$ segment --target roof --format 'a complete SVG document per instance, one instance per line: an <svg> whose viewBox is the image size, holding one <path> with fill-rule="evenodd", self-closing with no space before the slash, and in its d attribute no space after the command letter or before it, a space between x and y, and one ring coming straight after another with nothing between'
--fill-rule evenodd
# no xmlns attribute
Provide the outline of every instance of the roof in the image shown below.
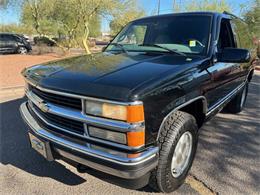
<svg viewBox="0 0 260 195"><path fill-rule="evenodd" d="M217 12L203 11L200 11L196 12L184 12L176 13L164 14L151 16L140 18L133 21L137 21L145 19L167 17L174 16L178 16L195 15L205 15L220 16L226 18L230 18L231 15L233 16L235 16L231 14L227 12L221 13Z"/></svg>

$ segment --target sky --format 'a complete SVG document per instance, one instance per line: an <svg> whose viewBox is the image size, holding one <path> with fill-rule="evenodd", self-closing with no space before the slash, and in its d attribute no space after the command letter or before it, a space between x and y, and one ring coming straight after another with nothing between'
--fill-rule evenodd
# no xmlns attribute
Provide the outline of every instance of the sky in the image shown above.
<svg viewBox="0 0 260 195"><path fill-rule="evenodd" d="M157 14L158 6L158 2L159 0L137 0L139 4L140 7L144 9L147 15L154 15L156 12ZM174 0L160 0L160 10L160 14L165 14L174 12L173 11L173 2ZM245 4L249 2L251 0L226 0L228 4L231 4L234 9L234 13L235 15L239 15L240 11L240 4ZM109 22L104 19L103 21L102 19L102 31L109 31ZM186 4L191 0L175 0L175 1L177 5L181 5L181 6Z"/></svg>
<svg viewBox="0 0 260 195"><path fill-rule="evenodd" d="M8 9L4 11L0 10L0 24L20 23L19 22L20 16L20 12L19 8L14 9L8 8ZM158 4L158 0L137 0L140 7L144 9L147 15L151 15L157 13ZM172 13L173 4L173 0L160 0L160 14ZM239 15L240 9L240 4L245 4L249 2L249 0L228 0L226 1L234 7L234 13L235 15ZM102 32L109 31L109 23L106 19L102 19L102 26L101 28ZM188 0L175 0L176 4L180 4L183 5L190 1Z"/></svg>

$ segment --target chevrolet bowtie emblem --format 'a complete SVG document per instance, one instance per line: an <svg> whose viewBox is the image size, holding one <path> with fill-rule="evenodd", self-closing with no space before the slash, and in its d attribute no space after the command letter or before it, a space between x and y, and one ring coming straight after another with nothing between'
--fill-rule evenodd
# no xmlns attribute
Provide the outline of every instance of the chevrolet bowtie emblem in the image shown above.
<svg viewBox="0 0 260 195"><path fill-rule="evenodd" d="M44 112L48 112L49 108L50 107L46 104L48 103L43 102L39 102L39 108Z"/></svg>

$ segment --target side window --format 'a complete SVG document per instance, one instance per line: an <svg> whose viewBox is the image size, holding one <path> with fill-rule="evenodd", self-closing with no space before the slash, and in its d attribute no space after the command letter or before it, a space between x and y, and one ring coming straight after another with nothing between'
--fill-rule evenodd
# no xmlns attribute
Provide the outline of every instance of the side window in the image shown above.
<svg viewBox="0 0 260 195"><path fill-rule="evenodd" d="M8 42L8 39L7 35L2 35L2 41L6 42L7 40Z"/></svg>
<svg viewBox="0 0 260 195"><path fill-rule="evenodd" d="M236 47L238 47L239 49L240 45L240 39L239 39L237 26L234 24L232 20L231 21L231 26L233 33L234 38Z"/></svg>
<svg viewBox="0 0 260 195"><path fill-rule="evenodd" d="M9 40L12 42L16 42L16 37L11 35L9 35Z"/></svg>
<svg viewBox="0 0 260 195"><path fill-rule="evenodd" d="M4 42L3 35L0 35L0 47L3 47L5 43Z"/></svg>
<svg viewBox="0 0 260 195"><path fill-rule="evenodd" d="M218 43L218 50L220 51L225 48L236 48L236 45L232 30L230 23L230 21L226 19L222 19L221 24L219 36Z"/></svg>
<svg viewBox="0 0 260 195"><path fill-rule="evenodd" d="M233 18L231 22L232 24L232 28L233 26L236 31L238 36L237 35L237 39L239 39L239 43L238 47L240 48L244 48L247 49L251 48L252 44L252 38L250 32L249 32L247 24L246 24L240 20L236 18L234 18L234 20Z"/></svg>
<svg viewBox="0 0 260 195"><path fill-rule="evenodd" d="M146 32L147 26L141 25L134 25L133 28L129 29L127 33L121 37L119 37L118 42L120 42L122 44L143 44Z"/></svg>
<svg viewBox="0 0 260 195"><path fill-rule="evenodd" d="M16 36L13 37L14 41L18 42L22 42L22 39L20 37Z"/></svg>
<svg viewBox="0 0 260 195"><path fill-rule="evenodd" d="M13 37L14 36L8 35L4 35L4 41L11 42L15 41Z"/></svg>

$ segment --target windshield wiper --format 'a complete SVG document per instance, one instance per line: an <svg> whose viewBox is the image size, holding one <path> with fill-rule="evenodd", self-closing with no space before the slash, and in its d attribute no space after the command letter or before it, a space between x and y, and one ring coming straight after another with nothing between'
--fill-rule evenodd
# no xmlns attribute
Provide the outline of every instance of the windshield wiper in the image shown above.
<svg viewBox="0 0 260 195"><path fill-rule="evenodd" d="M141 44L137 46L142 46L155 47L163 49L175 54L182 55L180 56L185 56L187 55L182 52L177 51L179 50L174 50L157 44Z"/></svg>
<svg viewBox="0 0 260 195"><path fill-rule="evenodd" d="M118 43L112 43L114 42L110 43L110 45L113 45L120 48L124 53L128 54L128 52L124 47L122 44Z"/></svg>

